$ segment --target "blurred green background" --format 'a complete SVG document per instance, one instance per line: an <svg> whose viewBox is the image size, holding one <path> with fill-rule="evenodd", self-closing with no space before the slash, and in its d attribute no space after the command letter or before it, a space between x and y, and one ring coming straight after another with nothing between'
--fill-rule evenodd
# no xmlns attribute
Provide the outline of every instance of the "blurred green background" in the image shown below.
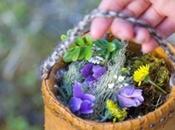
<svg viewBox="0 0 175 130"><path fill-rule="evenodd" d="M42 98L40 90L40 86L39 67L43 60L48 56L59 40L59 35L66 32L67 30L71 28L87 13L97 6L100 0L0 0L0 130L43 130L43 107Z"/></svg>

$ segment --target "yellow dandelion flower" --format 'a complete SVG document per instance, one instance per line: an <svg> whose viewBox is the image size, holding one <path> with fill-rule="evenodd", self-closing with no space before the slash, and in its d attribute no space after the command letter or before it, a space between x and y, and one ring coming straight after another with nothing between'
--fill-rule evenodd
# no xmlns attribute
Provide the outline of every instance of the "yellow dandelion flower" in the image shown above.
<svg viewBox="0 0 175 130"><path fill-rule="evenodd" d="M145 78L149 75L149 71L150 67L149 65L144 65L140 66L135 72L134 70L133 79L135 82L138 82L138 86L140 86L142 81L146 79Z"/></svg>
<svg viewBox="0 0 175 130"><path fill-rule="evenodd" d="M106 107L109 113L114 117L113 121L115 122L116 120L121 121L125 119L127 115L127 112L124 110L120 108L119 108L118 104L115 103L111 100L107 100L106 103Z"/></svg>

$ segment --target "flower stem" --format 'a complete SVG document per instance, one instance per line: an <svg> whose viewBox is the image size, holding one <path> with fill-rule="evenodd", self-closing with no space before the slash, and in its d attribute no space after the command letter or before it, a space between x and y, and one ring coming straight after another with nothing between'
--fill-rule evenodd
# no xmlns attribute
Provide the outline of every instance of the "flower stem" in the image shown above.
<svg viewBox="0 0 175 130"><path fill-rule="evenodd" d="M103 122L107 120L109 118L110 114L108 111L103 118L102 116L101 122Z"/></svg>
<svg viewBox="0 0 175 130"><path fill-rule="evenodd" d="M148 82L154 86L163 93L166 94L167 94L167 92L157 85L152 81L153 80L148 79Z"/></svg>

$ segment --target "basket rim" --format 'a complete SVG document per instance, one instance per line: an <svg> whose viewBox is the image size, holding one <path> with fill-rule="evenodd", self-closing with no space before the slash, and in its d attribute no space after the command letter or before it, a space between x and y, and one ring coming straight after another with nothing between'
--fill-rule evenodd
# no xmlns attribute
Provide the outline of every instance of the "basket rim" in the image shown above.
<svg viewBox="0 0 175 130"><path fill-rule="evenodd" d="M111 122L101 122L95 121L84 119L81 118L75 115L65 106L58 100L57 99L54 95L50 88L48 86L47 80L43 80L42 84L42 88L43 96L47 96L51 98L49 99L53 101L50 101L49 106L48 104L44 104L48 107L50 107L52 105L57 106L54 110L57 114L57 112L60 113L59 109L66 109L66 110L71 116L75 118L79 118L79 119L89 123L93 122L101 124L115 124ZM163 109L171 102L171 104L173 104L172 101L175 102L175 86L173 87L172 88L170 94L169 92L169 97L167 99L164 104L163 104L159 107L153 111L148 113L143 116L142 116L139 118L135 118L119 122L115 122L118 123L122 123L133 120L138 120L138 119L140 120L141 118L145 118L145 117L162 110ZM162 114L163 116L163 113Z"/></svg>
<svg viewBox="0 0 175 130"><path fill-rule="evenodd" d="M115 125L130 124L134 122L140 122L146 120L150 123L153 122L161 123L161 119L160 117L164 117L168 119L170 117L166 117L171 113L169 112L174 113L175 103L175 86L171 87L171 91L168 95L167 100L159 107L153 111L146 114L138 118L135 118L119 122L114 122L116 123L110 122L102 122L94 121L86 119L83 119L73 114L68 108L69 107L64 106L56 97L49 86L48 87L50 79L46 79L42 81L42 90L44 102L46 106L47 107L51 109L52 111L53 112L60 115L60 113L63 114L64 112L64 119L70 122L72 122L72 120L77 123L73 124L79 126L83 124L90 125L88 126L98 125L102 126L106 125L110 126L111 125ZM153 115L156 117L156 115L158 115L160 116L156 118L154 118L154 120L150 121L149 120ZM80 123L81 121L82 123Z"/></svg>

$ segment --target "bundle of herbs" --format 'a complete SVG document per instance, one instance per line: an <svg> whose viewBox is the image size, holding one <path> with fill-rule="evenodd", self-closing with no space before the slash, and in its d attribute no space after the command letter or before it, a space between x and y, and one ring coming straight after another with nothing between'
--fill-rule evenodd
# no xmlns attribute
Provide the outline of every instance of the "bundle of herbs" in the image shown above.
<svg viewBox="0 0 175 130"><path fill-rule="evenodd" d="M94 41L90 36L86 35L85 36L79 37L76 40L63 56L63 59L65 63L65 67L63 69L59 69L56 74L57 82L56 86L57 90L57 95L58 99L66 106L76 115L83 118L88 119L104 122L111 121L116 122L138 117L144 115L149 112L153 111L162 104L164 103L169 92L168 84L170 73L166 64L164 60L156 57L150 54L143 54L128 50L128 43L123 41L111 38L106 38ZM67 39L64 34L61 38L63 40Z"/></svg>

